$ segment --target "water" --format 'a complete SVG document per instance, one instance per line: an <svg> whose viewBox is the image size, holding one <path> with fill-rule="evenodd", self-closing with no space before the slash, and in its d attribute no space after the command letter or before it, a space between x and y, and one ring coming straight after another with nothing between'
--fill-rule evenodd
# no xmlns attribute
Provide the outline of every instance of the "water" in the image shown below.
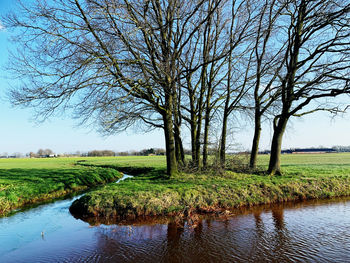
<svg viewBox="0 0 350 263"><path fill-rule="evenodd" d="M68 210L69 206L74 199L59 201L16 214L10 217L0 219L0 262L161 262L320 262L350 262L350 198L344 198L322 201L312 201L295 204L291 203L269 207L263 206L247 210L245 209L235 211L235 215L230 217L214 218L207 217L195 228L185 225L185 229L178 229L173 223L148 223L140 225L102 225L93 227L86 223L71 216Z"/></svg>
<svg viewBox="0 0 350 263"><path fill-rule="evenodd" d="M123 177L117 180L116 183L118 183L128 178L130 178L134 177L126 174L123 174Z"/></svg>

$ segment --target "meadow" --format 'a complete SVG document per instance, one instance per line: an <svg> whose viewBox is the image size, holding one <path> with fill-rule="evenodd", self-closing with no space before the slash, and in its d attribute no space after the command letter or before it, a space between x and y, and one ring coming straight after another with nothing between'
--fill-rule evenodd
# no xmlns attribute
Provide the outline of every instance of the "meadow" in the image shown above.
<svg viewBox="0 0 350 263"><path fill-rule="evenodd" d="M120 183L107 185L98 190L89 193L73 203L71 210L73 214L83 217L130 219L141 216L168 215L182 215L192 213L214 213L237 207L300 200L327 198L350 195L350 153L314 154L282 155L282 176L269 176L262 172L267 167L268 155L259 156L259 172L248 172L229 170L220 173L214 170L209 170L205 172L181 173L171 179L164 177L165 159L161 157L119 157L115 159L87 160L85 164L116 168L116 169L136 176ZM239 162L244 162L244 156L241 156ZM236 161L237 157L233 157L232 164Z"/></svg>
<svg viewBox="0 0 350 263"><path fill-rule="evenodd" d="M143 215L164 215L177 213L189 210L212 211L241 206L316 198L325 198L350 195L350 153L316 154L282 155L282 162L283 176L269 176L261 172L267 167L268 155L259 156L259 172L251 173L229 170L222 172L211 170L203 172L183 172L169 179L165 175L165 156L91 157L34 159L0 159L0 215L4 215L14 210L28 205L50 200L86 190L97 185L104 185L95 190L88 193L73 205L72 211L81 215L99 217L133 217ZM119 171L136 176L118 184L105 184L121 177ZM237 161L237 157L232 157L233 164ZM245 159L242 155L239 160L244 163Z"/></svg>
<svg viewBox="0 0 350 263"><path fill-rule="evenodd" d="M8 213L16 209L29 205L47 201L85 190L93 186L106 183L115 180L122 176L114 169L109 169L97 167L86 167L75 164L81 159L74 158L39 158L37 159L0 159L0 216Z"/></svg>

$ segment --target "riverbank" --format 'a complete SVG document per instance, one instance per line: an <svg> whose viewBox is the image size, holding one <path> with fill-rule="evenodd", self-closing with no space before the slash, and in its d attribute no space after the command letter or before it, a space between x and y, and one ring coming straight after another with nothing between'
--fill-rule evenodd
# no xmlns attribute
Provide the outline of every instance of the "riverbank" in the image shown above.
<svg viewBox="0 0 350 263"><path fill-rule="evenodd" d="M87 219L92 218L106 220L110 222L127 219L135 219L139 217L160 216L179 216L185 218L202 213L229 213L229 209L245 206L311 199L322 199L350 195L350 154L345 154L284 156L283 176L268 176L264 174L255 174L237 173L230 171L220 174L213 172L198 174L181 173L170 179L163 177L164 171L161 167L147 167L147 163L139 167L139 174L131 180L127 180L117 185L113 184L107 185L96 191L90 192L72 204L70 211L76 216ZM128 168L120 163L114 166L124 172ZM137 173L137 165L127 171ZM262 155L261 160L262 166L264 160Z"/></svg>
<svg viewBox="0 0 350 263"><path fill-rule="evenodd" d="M261 204L276 203L294 200L317 199L350 195L350 153L337 154L283 155L282 162L283 176L270 177L261 173L253 174L236 173L231 171L221 174L211 172L196 174L190 174L182 173L170 179L164 178L165 162L165 156L134 157L64 158L42 159L0 159L0 216L28 205L48 201L85 190L96 185L108 183L121 177L119 171L138 176L120 183L103 186L98 190L89 193L73 205L72 212L79 217L109 218L111 222L124 218L132 218L159 215L176 215L184 217L195 213L225 213L231 208ZM266 168L268 156L262 155L259 159L261 171Z"/></svg>
<svg viewBox="0 0 350 263"><path fill-rule="evenodd" d="M122 176L120 173L114 169L109 168L91 167L84 167L76 164L77 159L73 158L60 158L58 159L6 159L0 160L0 217L8 214L19 208L48 201L86 190L94 186L114 181Z"/></svg>

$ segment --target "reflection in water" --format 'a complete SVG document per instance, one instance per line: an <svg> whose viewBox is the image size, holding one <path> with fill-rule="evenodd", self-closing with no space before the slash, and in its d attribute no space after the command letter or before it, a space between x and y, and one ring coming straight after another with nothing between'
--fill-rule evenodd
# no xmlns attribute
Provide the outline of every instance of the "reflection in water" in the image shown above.
<svg viewBox="0 0 350 263"><path fill-rule="evenodd" d="M252 246L250 257L251 259L258 258L259 258L261 254L264 254L264 246L262 246L264 240L265 232L264 226L264 222L262 218L263 215L262 214L263 211L259 209L259 210L254 211L253 214L255 222L255 237L251 244Z"/></svg>
<svg viewBox="0 0 350 263"><path fill-rule="evenodd" d="M200 240L202 236L203 228L203 222L201 221L199 221L196 228L194 228L194 238L198 240Z"/></svg>
<svg viewBox="0 0 350 263"><path fill-rule="evenodd" d="M283 207L279 205L275 207L274 206L271 210L275 229L274 233L275 233L274 239L273 237L274 248L272 251L274 255L275 258L278 258L285 262L286 261L288 260L289 249L290 247L288 230L285 226L284 218L284 214Z"/></svg>
<svg viewBox="0 0 350 263"><path fill-rule="evenodd" d="M257 229L261 229L263 225L263 222L261 218L262 211L260 210L256 210L258 211L254 211L253 214L255 219L256 227Z"/></svg>
<svg viewBox="0 0 350 263"><path fill-rule="evenodd" d="M199 221L195 229L185 223L184 228L178 228L175 223L140 225L116 225L91 227L87 224L70 216L68 212L69 202L63 201L36 209L4 219L0 219L0 262L202 262L350 262L350 197L344 200L320 202L307 202L294 205L288 204L269 207L259 207L248 210L237 211L235 216L227 218L208 218Z"/></svg>
<svg viewBox="0 0 350 263"><path fill-rule="evenodd" d="M180 259L179 254L181 254L177 252L181 251L181 248L182 236L184 232L184 228L178 228L176 223L170 222L167 226L167 230L166 241L165 239L166 246L165 250L166 252L163 257L164 261L169 262L173 261L174 262L179 261Z"/></svg>
<svg viewBox="0 0 350 263"><path fill-rule="evenodd" d="M283 217L283 207L281 206L276 206L271 209L272 213L273 220L276 228L277 232L279 231L283 231L285 228Z"/></svg>

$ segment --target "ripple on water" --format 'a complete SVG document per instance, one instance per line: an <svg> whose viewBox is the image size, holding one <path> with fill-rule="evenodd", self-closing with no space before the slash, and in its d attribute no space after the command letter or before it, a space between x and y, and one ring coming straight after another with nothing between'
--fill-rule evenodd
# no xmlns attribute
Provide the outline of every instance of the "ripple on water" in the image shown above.
<svg viewBox="0 0 350 263"><path fill-rule="evenodd" d="M336 201L314 202L308 202L294 205L288 204L281 206L255 208L248 212L244 211L230 218L224 219L205 219L194 229L185 224L184 230L178 228L173 224L154 224L134 226L124 226L118 225L90 227L87 223L73 218L68 212L68 208L72 200L66 200L46 205L6 218L0 219L0 262L184 262L341 262L350 262L350 198ZM44 236L40 235L44 229Z"/></svg>

